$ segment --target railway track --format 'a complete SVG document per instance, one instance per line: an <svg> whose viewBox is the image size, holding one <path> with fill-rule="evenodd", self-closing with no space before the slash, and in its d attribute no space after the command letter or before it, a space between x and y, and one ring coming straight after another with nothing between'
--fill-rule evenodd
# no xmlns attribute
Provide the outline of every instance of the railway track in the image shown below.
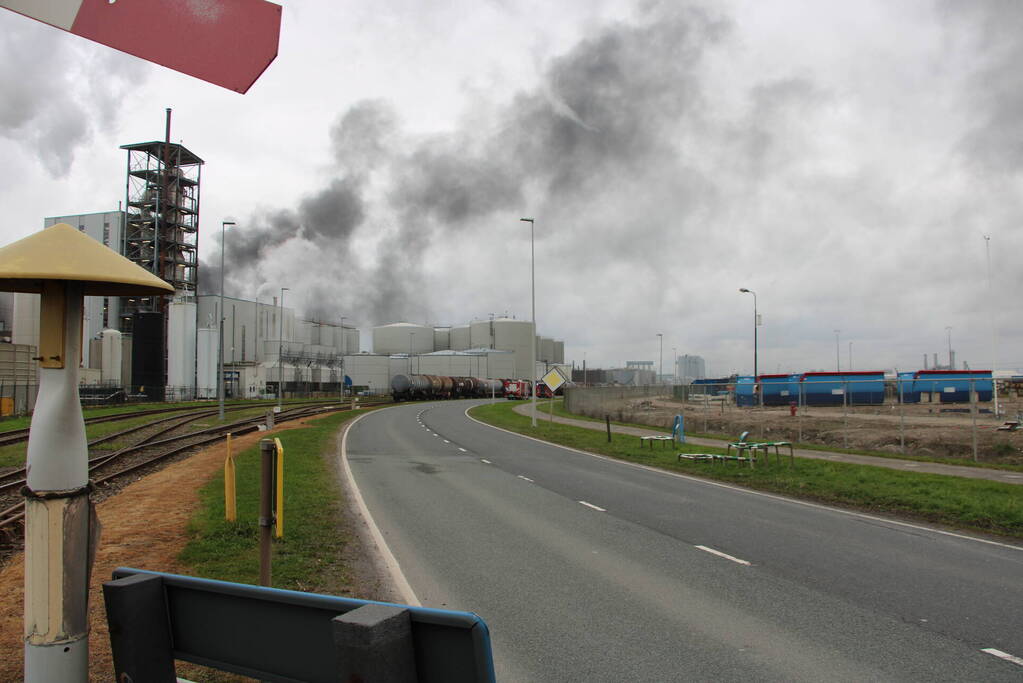
<svg viewBox="0 0 1023 683"><path fill-rule="evenodd" d="M183 411L208 410L207 408L187 407L178 407L174 408L163 408L113 414L84 419L85 425L90 425L123 420L165 413L179 413ZM9 445L27 440L30 428L24 428L0 432L0 447ZM225 412L250 409L264 405L268 408L272 408L276 404L259 404L233 405L225 407ZM310 405L310 402L292 403L282 404L286 406L293 405ZM211 409L215 412L219 409Z"/></svg>
<svg viewBox="0 0 1023 683"><path fill-rule="evenodd" d="M228 432L239 435L257 431L265 421L265 416L251 417L176 436L164 436L192 422L217 413L215 409L171 417L94 440L90 446L154 426L159 427L131 445L112 452L93 455L89 460L89 474L91 483L101 490L111 489L128 477L146 469L154 470L175 456L225 439ZM20 490L25 484L25 469L0 476L0 552L5 554L17 546L23 535L24 501L20 499ZM275 424L325 413L351 410L351 404L329 403L303 404L275 414ZM391 401L367 401L359 403L360 407L372 407L385 404Z"/></svg>

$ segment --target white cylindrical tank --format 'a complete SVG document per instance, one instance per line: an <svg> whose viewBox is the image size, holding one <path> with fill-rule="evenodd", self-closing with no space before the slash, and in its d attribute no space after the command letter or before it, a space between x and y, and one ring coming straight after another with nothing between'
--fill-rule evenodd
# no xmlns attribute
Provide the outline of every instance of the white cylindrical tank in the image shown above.
<svg viewBox="0 0 1023 683"><path fill-rule="evenodd" d="M499 350L508 351L514 353L514 373L504 376L508 378L526 379L530 377L531 346L533 338L533 322L506 318L494 319L494 347Z"/></svg>
<svg viewBox="0 0 1023 683"><path fill-rule="evenodd" d="M484 321L474 321L469 325L470 331L470 348L476 349L481 348L493 348L493 333L494 321L490 320Z"/></svg>
<svg viewBox="0 0 1023 683"><path fill-rule="evenodd" d="M541 337L541 343L540 341L541 348L539 358L539 360L550 362L554 362L554 342L553 338L547 337Z"/></svg>
<svg viewBox="0 0 1023 683"><path fill-rule="evenodd" d="M122 385L122 332L112 329L107 329L102 332L102 358L101 381L115 385Z"/></svg>
<svg viewBox="0 0 1023 683"><path fill-rule="evenodd" d="M217 364L218 360L217 353L218 337L216 328L200 328L197 333L197 339L196 352L197 356L196 373L196 392L197 398L217 398Z"/></svg>
<svg viewBox="0 0 1023 683"><path fill-rule="evenodd" d="M467 325L461 325L450 328L450 349L454 351L462 351L470 348L470 327Z"/></svg>
<svg viewBox="0 0 1023 683"><path fill-rule="evenodd" d="M379 326L373 328L373 354L408 354L411 350L413 354L434 352L434 328L415 324L402 322Z"/></svg>
<svg viewBox="0 0 1023 683"><path fill-rule="evenodd" d="M450 327L434 327L434 351L450 350Z"/></svg>
<svg viewBox="0 0 1023 683"><path fill-rule="evenodd" d="M172 301L168 307L167 358L167 383L169 387L179 388L190 391L195 385L196 350L195 346L197 318L197 308L195 303L183 301ZM229 340L225 338L225 349Z"/></svg>

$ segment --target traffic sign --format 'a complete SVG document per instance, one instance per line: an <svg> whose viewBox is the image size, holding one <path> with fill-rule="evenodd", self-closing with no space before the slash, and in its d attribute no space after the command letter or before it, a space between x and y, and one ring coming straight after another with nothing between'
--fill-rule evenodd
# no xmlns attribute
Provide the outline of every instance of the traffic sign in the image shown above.
<svg viewBox="0 0 1023 683"><path fill-rule="evenodd" d="M0 6L80 36L183 73L244 94L277 56L282 7L264 0L0 0Z"/></svg>
<svg viewBox="0 0 1023 683"><path fill-rule="evenodd" d="M550 389L552 393L557 391L557 389L563 385L567 380L557 367L555 367L543 376L542 380Z"/></svg>

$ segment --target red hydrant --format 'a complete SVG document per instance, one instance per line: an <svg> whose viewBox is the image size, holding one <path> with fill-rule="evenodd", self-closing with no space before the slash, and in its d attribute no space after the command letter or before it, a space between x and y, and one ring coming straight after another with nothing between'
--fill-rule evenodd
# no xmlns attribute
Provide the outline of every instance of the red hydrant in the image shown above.
<svg viewBox="0 0 1023 683"><path fill-rule="evenodd" d="M790 402L790 416L795 417L797 414L797 403L795 402Z"/></svg>

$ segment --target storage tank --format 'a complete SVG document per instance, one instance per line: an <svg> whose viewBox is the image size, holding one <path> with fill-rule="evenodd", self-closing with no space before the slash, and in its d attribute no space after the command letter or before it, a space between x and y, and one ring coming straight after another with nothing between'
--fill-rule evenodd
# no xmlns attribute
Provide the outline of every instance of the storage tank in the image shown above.
<svg viewBox="0 0 1023 683"><path fill-rule="evenodd" d="M553 338L547 337L541 337L540 348L541 346L540 354L538 360L545 361L551 363L555 361L554 356L554 342Z"/></svg>
<svg viewBox="0 0 1023 683"><path fill-rule="evenodd" d="M434 351L450 350L450 327L434 327Z"/></svg>
<svg viewBox="0 0 1023 683"><path fill-rule="evenodd" d="M474 321L470 323L470 341L469 339L470 348L476 349L481 348L494 348L494 320L486 320L484 321Z"/></svg>
<svg viewBox="0 0 1023 683"><path fill-rule="evenodd" d="M373 353L380 354L408 354L411 350L412 354L429 353L434 350L434 328L410 323L401 322L381 326L373 327Z"/></svg>
<svg viewBox="0 0 1023 683"><path fill-rule="evenodd" d="M553 362L559 364L564 364L564 340L554 340L554 355Z"/></svg>
<svg viewBox="0 0 1023 683"><path fill-rule="evenodd" d="M183 301L173 301L168 305L167 360L167 386L189 390L195 387L196 357L195 346L196 342L197 308L196 303ZM225 339L225 350L229 345L229 339Z"/></svg>
<svg viewBox="0 0 1023 683"><path fill-rule="evenodd" d="M101 378L103 382L120 386L122 378L122 333L114 329L107 329L102 332L101 350L102 362Z"/></svg>
<svg viewBox="0 0 1023 683"><path fill-rule="evenodd" d="M533 322L506 318L494 319L494 348L514 353L514 372L512 377L519 379L530 377L531 348L533 337Z"/></svg>
<svg viewBox="0 0 1023 683"><path fill-rule="evenodd" d="M454 351L462 351L470 348L470 326L465 325L450 327L450 349Z"/></svg>

